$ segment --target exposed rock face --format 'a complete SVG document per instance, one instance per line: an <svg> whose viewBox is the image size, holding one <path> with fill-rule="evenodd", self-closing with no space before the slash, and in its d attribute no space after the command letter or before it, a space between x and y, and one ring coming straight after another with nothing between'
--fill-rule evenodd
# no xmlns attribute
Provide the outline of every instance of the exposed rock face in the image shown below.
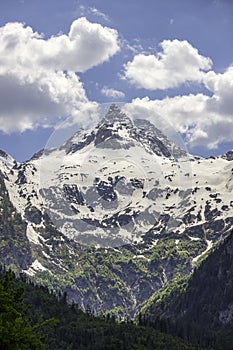
<svg viewBox="0 0 233 350"><path fill-rule="evenodd" d="M222 158L228 160L228 161L232 161L233 159L233 150L228 151L226 154L225 153L222 157Z"/></svg>

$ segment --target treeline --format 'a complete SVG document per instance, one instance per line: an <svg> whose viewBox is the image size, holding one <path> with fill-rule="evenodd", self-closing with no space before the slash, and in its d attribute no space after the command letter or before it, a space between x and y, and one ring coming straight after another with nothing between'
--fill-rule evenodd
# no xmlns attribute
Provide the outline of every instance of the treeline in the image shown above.
<svg viewBox="0 0 233 350"><path fill-rule="evenodd" d="M90 313L85 313L79 309L77 305L69 305L66 301L66 294L58 297L42 286L35 286L29 279L23 276L17 279L13 273L2 270L0 273L0 349L8 350L22 350L26 349L35 350L39 349L60 350L126 350L157 350L193 350L197 348L178 338L158 331L153 328L140 325L136 325L131 322L125 322L117 323L114 318L109 315L105 316L97 317Z"/></svg>

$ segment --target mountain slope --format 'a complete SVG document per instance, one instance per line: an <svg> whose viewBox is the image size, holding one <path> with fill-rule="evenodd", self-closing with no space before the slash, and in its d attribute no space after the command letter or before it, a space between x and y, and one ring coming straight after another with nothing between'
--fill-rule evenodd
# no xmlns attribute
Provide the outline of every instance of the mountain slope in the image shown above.
<svg viewBox="0 0 233 350"><path fill-rule="evenodd" d="M170 321L170 326L166 329L174 334L180 334L185 338L195 343L199 343L206 346L212 346L216 349L232 349L232 344L233 338L232 334L233 318L233 237L232 232L201 264L194 272L190 279L181 280L169 286L163 292L155 294L143 309L143 313L146 319L156 321L158 329L161 323Z"/></svg>
<svg viewBox="0 0 233 350"><path fill-rule="evenodd" d="M33 260L31 253L30 244L26 236L26 223L22 219L20 214L16 211L11 202L7 191L5 186L4 179L2 172L0 171L0 213L0 253L1 259L8 267L24 269L31 265Z"/></svg>

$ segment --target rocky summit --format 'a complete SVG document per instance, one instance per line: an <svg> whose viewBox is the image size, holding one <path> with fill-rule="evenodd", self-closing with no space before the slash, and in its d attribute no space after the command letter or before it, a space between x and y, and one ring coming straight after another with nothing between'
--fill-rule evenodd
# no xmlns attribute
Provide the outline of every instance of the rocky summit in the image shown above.
<svg viewBox="0 0 233 350"><path fill-rule="evenodd" d="M233 165L232 150L220 157L213 157L206 159L192 156L177 146L150 122L142 119L132 120L115 105L112 105L105 116L96 127L90 130L79 130L59 148L44 149L33 156L29 161L18 163L3 151L0 152L1 173L0 178L0 209L1 261L15 271L24 272L37 282L46 285L58 292L67 292L69 300L77 303L84 309L90 308L95 312L104 312L110 310L118 314L133 316L144 302L176 277L190 274L196 264L206 256L212 248L230 233L233 225Z"/></svg>

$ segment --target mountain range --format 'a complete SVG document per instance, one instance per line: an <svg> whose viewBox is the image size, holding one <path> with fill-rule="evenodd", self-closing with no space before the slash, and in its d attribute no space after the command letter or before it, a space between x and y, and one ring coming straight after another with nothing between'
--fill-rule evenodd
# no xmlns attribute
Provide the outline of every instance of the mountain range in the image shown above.
<svg viewBox="0 0 233 350"><path fill-rule="evenodd" d="M194 156L183 150L170 140L148 120L137 119L133 120L114 104L97 126L90 130L79 130L69 139L58 148L43 149L34 155L30 160L20 163L4 152L0 150L0 235L1 239L0 252L1 262L14 271L23 272L36 282L47 286L57 292L66 292L70 302L75 302L85 310L91 309L95 313L110 311L122 316L132 317L158 292L165 290L169 284L192 273L199 264L230 235L233 225L233 150L221 156L206 159Z"/></svg>

